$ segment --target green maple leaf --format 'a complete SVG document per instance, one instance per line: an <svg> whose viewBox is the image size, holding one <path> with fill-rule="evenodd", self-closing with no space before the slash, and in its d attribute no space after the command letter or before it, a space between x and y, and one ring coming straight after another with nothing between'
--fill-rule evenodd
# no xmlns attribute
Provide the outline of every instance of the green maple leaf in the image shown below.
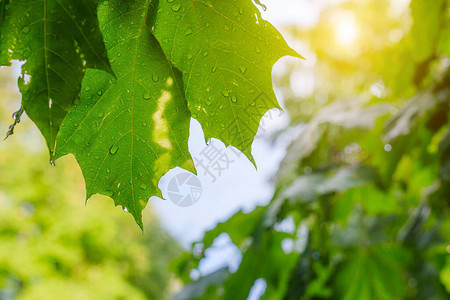
<svg viewBox="0 0 450 300"><path fill-rule="evenodd" d="M74 153L86 180L87 198L96 193L104 194L113 198L116 205L122 205L133 215L138 225L142 228L141 212L150 197L155 195L162 197L157 185L160 178L172 168L179 166L195 173L195 169L188 148L190 114L185 101L180 72L173 68L165 56L158 42L150 32L155 14L150 0L137 0L130 2L118 0L111 0L99 6L99 19L113 69L117 77L116 81L110 74L97 70L88 70L83 82L82 103L71 111L64 122L57 140L56 153L57 158L69 153Z"/></svg>
<svg viewBox="0 0 450 300"><path fill-rule="evenodd" d="M217 16L214 9L210 19L218 24L210 25L215 31L229 23L229 32L238 32L232 40L221 38L222 42L220 49L223 53L219 56L212 47L206 54L205 45L198 45L198 37L188 41L190 32L184 42L189 49L195 49L199 55L186 58L185 62L199 58L203 67L184 72L186 65L180 64L177 58L180 47L168 54L168 49L161 47L161 41L159 17L168 19L177 18L184 9L177 1L161 2L148 0L118 1L105 1L99 8L99 19L112 67L117 80L109 74L99 70L89 70L84 78L81 104L73 109L64 121L56 145L56 158L72 152L79 163L86 181L87 197L97 193L108 195L114 199L116 205L122 205L133 215L138 225L142 227L141 212L151 195L162 197L157 185L160 178L168 171L177 166L196 172L188 151L189 123L191 114L208 125L203 124L207 138L218 137L227 144L233 144L241 149L251 159L250 148L261 117L269 108L278 107L273 91L271 80L271 69L276 60L287 54L296 55L286 44L277 31L268 22L254 19L258 10L250 3L242 1L245 12L236 9L235 21ZM171 26L165 25L167 34L173 34L173 40L177 40L177 33L171 33ZM222 4L224 12L231 14L228 6ZM201 71L205 73L204 81L199 81ZM170 15L164 13L168 4ZM250 44L253 50L243 49ZM192 100L186 103L185 94ZM228 53L238 53L231 58ZM174 66L178 66L184 73L177 70Z"/></svg>
<svg viewBox="0 0 450 300"><path fill-rule="evenodd" d="M86 68L95 68L110 71L110 67L102 37L98 24L96 10L98 1L58 0L15 0L13 1L1 1L0 30L1 37L0 52L0 65L10 65L11 59L26 60L22 68L23 73L32 77L29 82L23 78L19 78L19 85L22 96L22 105L26 113L36 124L44 136L52 157L57 133L64 118L73 106L74 102L79 96L82 78ZM13 133L14 123L9 133Z"/></svg>
<svg viewBox="0 0 450 300"><path fill-rule="evenodd" d="M280 108L273 92L271 73L273 65L279 58L288 55L301 57L288 46L279 32L269 23L261 18L259 11L250 0L201 0L168 0L156 2L152 5L159 8L153 32L168 57L176 67L182 71L185 93L192 116L201 122L206 139L214 137L223 141L227 146L232 145L238 148L253 161L251 154L251 145L258 129L260 118L271 108Z"/></svg>

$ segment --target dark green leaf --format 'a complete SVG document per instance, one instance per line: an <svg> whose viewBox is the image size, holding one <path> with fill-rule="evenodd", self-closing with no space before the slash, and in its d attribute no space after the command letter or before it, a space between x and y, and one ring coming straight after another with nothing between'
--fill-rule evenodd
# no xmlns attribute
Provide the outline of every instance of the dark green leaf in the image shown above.
<svg viewBox="0 0 450 300"><path fill-rule="evenodd" d="M22 105L29 117L36 123L46 140L51 156L53 155L57 133L64 118L74 105L74 101L79 97L82 79L86 68L95 68L111 72L97 18L97 1L83 0L16 0L14 1L2 1L2 21L0 29L1 38L0 51L0 65L9 65L12 59L27 60L22 67L23 76L19 80L19 85L22 95ZM29 82L25 76L30 76Z"/></svg>

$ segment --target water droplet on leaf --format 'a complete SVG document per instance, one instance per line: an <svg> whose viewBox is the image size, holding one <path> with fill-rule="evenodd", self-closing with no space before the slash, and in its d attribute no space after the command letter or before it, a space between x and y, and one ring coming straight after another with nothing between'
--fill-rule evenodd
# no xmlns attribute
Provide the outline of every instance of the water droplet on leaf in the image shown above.
<svg viewBox="0 0 450 300"><path fill-rule="evenodd" d="M114 144L115 145L112 145L109 151L111 155L112 153L112 155L116 154L119 148L118 145Z"/></svg>
<svg viewBox="0 0 450 300"><path fill-rule="evenodd" d="M151 99L151 95L147 92L145 93L144 93L143 97L146 101L147 100Z"/></svg>
<svg viewBox="0 0 450 300"><path fill-rule="evenodd" d="M172 11L177 12L180 10L181 6L181 4L175 4L171 7Z"/></svg>

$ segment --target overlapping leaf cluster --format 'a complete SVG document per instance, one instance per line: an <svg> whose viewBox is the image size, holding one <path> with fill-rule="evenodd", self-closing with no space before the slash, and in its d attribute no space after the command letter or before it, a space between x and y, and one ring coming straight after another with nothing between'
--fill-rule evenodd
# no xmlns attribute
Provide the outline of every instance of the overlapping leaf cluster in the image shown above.
<svg viewBox="0 0 450 300"><path fill-rule="evenodd" d="M245 299L251 294L264 299L448 299L450 292L450 124L450 77L448 35L450 21L448 15L449 1L411 0L412 27L406 26L404 38L394 43L385 39L386 33L409 22L402 18L386 19L389 0L346 3L326 9L316 27L304 29L293 29L301 39L306 37L318 58L316 78L321 83L308 98L293 95L289 85L292 80L289 71L279 87L289 98L287 103L292 128L298 137L293 140L274 180L276 191L269 204L247 213L239 212L206 233L202 241L194 243L192 253L187 253L174 263L174 268L187 284L175 299ZM330 45L329 31L334 25L332 15L349 11L360 18L360 31L365 33L361 52L354 56ZM241 253L242 259L237 271L221 268L196 280L191 279L192 270L202 271L203 260L219 245L215 239L226 234ZM342 58L343 53L353 58ZM300 105L309 109L298 110ZM381 15L385 22L380 24Z"/></svg>
<svg viewBox="0 0 450 300"><path fill-rule="evenodd" d="M273 92L271 77L272 65L284 55L300 56L290 49L273 26L261 18L259 10L251 0L216 1L210 0L112 0L108 1L74 0L39 0L23 1L1 0L1 46L0 65L9 65L12 59L25 60L19 85L23 97L22 107L15 115L15 120L7 135L12 133L24 110L35 123L46 139L52 161L70 152L74 154L85 177L88 197L96 193L110 196L134 216L138 224L142 227L141 212L151 196L161 196L157 185L160 178L169 170L177 166L196 172L187 147L190 117L198 119L202 125L207 139L219 138L227 145L234 145L251 159L251 144L258 128L260 118L270 108L279 107Z"/></svg>

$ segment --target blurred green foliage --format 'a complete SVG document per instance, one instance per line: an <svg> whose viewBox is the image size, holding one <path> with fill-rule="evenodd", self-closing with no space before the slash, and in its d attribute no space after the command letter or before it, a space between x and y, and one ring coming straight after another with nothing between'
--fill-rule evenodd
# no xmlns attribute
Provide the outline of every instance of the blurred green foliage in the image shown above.
<svg viewBox="0 0 450 300"><path fill-rule="evenodd" d="M124 214L121 208L111 205L111 199L95 195L85 206L83 202L85 190L81 171L72 156L58 161L58 168L52 168L48 162L48 154L39 134L28 119L16 129L16 134L7 141L0 144L0 299L167 299L175 280L167 268L169 261L180 254L180 246L159 225L157 218L147 208L148 221L142 234L129 214ZM5 111L14 111L7 106L20 102L15 99L21 95L15 90L10 70L2 69L0 75L0 91L4 107L0 111L0 122L7 127L11 117Z"/></svg>
<svg viewBox="0 0 450 300"><path fill-rule="evenodd" d="M305 56L310 63L285 63L286 71L276 80L292 122L288 131L292 141L275 178L276 192L268 205L247 213L239 212L207 233L202 241L193 244L193 252L184 254L172 265L187 285L175 299L246 299L255 283L262 282L265 289L260 299L450 299L450 137L449 114L450 92L450 0L412 0L408 9L393 9L400 1L365 0L361 1L345 1L328 5L314 26L289 28L289 33L310 53ZM192 281L190 277L218 236L226 233L243 256L237 271L221 269ZM307 92L299 93L295 85L302 84L312 88Z"/></svg>

